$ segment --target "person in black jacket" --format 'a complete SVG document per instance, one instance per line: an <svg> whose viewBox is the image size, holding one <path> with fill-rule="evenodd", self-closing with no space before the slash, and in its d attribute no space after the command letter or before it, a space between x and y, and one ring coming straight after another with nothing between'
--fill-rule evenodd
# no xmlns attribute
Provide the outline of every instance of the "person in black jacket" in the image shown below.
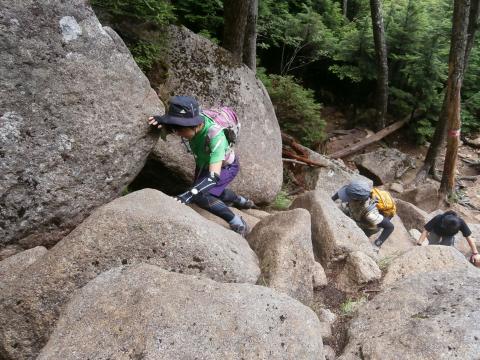
<svg viewBox="0 0 480 360"><path fill-rule="evenodd" d="M474 240L471 235L472 233L465 221L461 218L452 210L436 216L424 225L424 230L419 239L416 245L421 245L427 237L429 245L436 245L453 246L455 241L455 236L459 231L465 237L470 247L472 254L469 260L475 265L480 265L480 257Z"/></svg>

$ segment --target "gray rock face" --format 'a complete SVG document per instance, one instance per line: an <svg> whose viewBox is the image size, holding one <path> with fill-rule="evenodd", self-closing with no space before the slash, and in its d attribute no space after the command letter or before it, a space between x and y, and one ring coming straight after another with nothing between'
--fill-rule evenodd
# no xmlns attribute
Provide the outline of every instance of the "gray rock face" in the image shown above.
<svg viewBox="0 0 480 360"><path fill-rule="evenodd" d="M187 205L194 210L207 220L214 222L219 225L225 228L230 229L228 222L204 209L200 208L198 205L194 204ZM250 215L241 210L231 207L230 206L230 210L236 215L240 216L244 219L248 226L251 231L254 227L260 220L260 219L252 215Z"/></svg>
<svg viewBox="0 0 480 360"><path fill-rule="evenodd" d="M416 229L420 231L423 231L425 223L428 221L428 214L427 212L408 202L400 199L395 199L397 210L397 214L401 219L407 230Z"/></svg>
<svg viewBox="0 0 480 360"><path fill-rule="evenodd" d="M424 272L441 271L448 271L448 269L461 269L466 270L472 267L462 254L454 248L449 246L432 245L430 246L415 247L393 261L388 268L388 271L383 280L383 285L387 286L397 281L413 276L418 273Z"/></svg>
<svg viewBox="0 0 480 360"><path fill-rule="evenodd" d="M407 170L412 166L413 159L410 158L405 154L396 149L386 148L379 148L378 150L368 153L355 156L354 161L361 174L373 180L376 186L389 183L398 178Z"/></svg>
<svg viewBox="0 0 480 360"><path fill-rule="evenodd" d="M29 266L46 254L49 251L45 248L40 246L22 252L12 256L0 262L0 288L11 282Z"/></svg>
<svg viewBox="0 0 480 360"><path fill-rule="evenodd" d="M203 108L222 105L232 106L238 114L241 125L239 141L235 148L241 164L241 170L231 188L259 203L272 201L280 189L282 182L281 140L280 130L271 101L264 87L247 66L234 63L229 52L219 47L203 37L197 35L185 28L172 26L167 29L169 43L165 60L168 70L167 80L158 92L178 95L186 94L195 96ZM187 177L191 176L193 168L192 160L184 161L188 156L177 138L166 141L159 140L153 154L158 159L167 167L180 176Z"/></svg>
<svg viewBox="0 0 480 360"><path fill-rule="evenodd" d="M313 294L313 273L317 270L312 248L310 215L306 209L296 209L289 211L280 212L261 220L248 236L248 242L260 259L262 274L259 283L284 293L306 304L311 301Z"/></svg>
<svg viewBox="0 0 480 360"><path fill-rule="evenodd" d="M401 254L415 246L415 242L403 224L403 223L399 216L394 216L391 220L394 226L394 231L389 237L383 244L380 249L379 254L380 257L391 256L397 256ZM380 232L376 235L374 235L375 240L379 236Z"/></svg>
<svg viewBox="0 0 480 360"><path fill-rule="evenodd" d="M336 279L336 284L339 289L343 291L349 292L349 291L353 292L357 290L358 286L377 280L381 279L381 271L375 261L364 253L359 251L356 251L349 254L346 260L346 264Z"/></svg>
<svg viewBox="0 0 480 360"><path fill-rule="evenodd" d="M223 282L244 282L255 283L260 273L257 258L244 238L233 232L206 220L189 208L156 190L146 189L120 198L98 209L78 227L40 259L26 269L16 282L0 293L0 353L6 359L23 359L35 356L46 342L63 306L67 303L75 291L104 271L123 264L150 263L170 271L199 275Z"/></svg>
<svg viewBox="0 0 480 360"><path fill-rule="evenodd" d="M295 300L264 287L244 284L222 284L207 279L168 272L151 265L138 265L131 268L118 268L102 274L78 292L67 307L48 343L41 352L38 360L71 359L166 359L171 360L198 359L324 359L319 322L313 311Z"/></svg>
<svg viewBox="0 0 480 360"><path fill-rule="evenodd" d="M407 190L402 193L397 195L400 199L408 202L413 204L426 212L430 212L438 209L437 193L439 188L439 183L428 182L413 189Z"/></svg>
<svg viewBox="0 0 480 360"><path fill-rule="evenodd" d="M373 258L377 258L369 241L369 240L362 230L355 223L355 222L342 212L331 199L332 196L322 191L310 191L296 198L290 208L302 208L306 209L310 212L312 221L312 238L315 250L317 255L321 260L324 266L331 261L342 260L350 253L354 251L361 251Z"/></svg>
<svg viewBox="0 0 480 360"><path fill-rule="evenodd" d="M480 280L480 272L471 266L471 270L449 270L441 272L420 273L405 280L397 282L389 289L378 295L359 309L358 314L351 324L348 335L350 341L339 359L345 360L374 359L396 360L439 359L477 359L480 352L480 309L478 305L478 284Z"/></svg>
<svg viewBox="0 0 480 360"><path fill-rule="evenodd" d="M95 208L115 198L141 169L157 138L148 134L148 125L145 120L147 114L164 112L163 106L117 34L108 28L103 28L84 0L61 1L57 0L21 1L0 0L0 78L0 152L2 156L0 169L0 246L19 241L24 248L54 244L77 225Z"/></svg>
<svg viewBox="0 0 480 360"><path fill-rule="evenodd" d="M342 162L328 158L307 148L302 148L309 153L309 158L326 166L306 170L305 181L308 188L312 190L320 190L332 195L343 186L354 180L361 180L373 185L373 181L348 168Z"/></svg>

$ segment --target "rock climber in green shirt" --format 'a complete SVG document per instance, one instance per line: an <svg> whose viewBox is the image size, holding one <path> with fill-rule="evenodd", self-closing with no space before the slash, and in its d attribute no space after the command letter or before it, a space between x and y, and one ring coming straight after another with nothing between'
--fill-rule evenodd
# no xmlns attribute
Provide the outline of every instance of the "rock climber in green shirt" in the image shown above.
<svg viewBox="0 0 480 360"><path fill-rule="evenodd" d="M245 237L248 232L248 227L245 221L239 216L234 214L225 203L230 203L235 207L244 209L256 207L252 201L236 194L226 186L234 179L239 170L239 163L224 133L212 119L201 112L198 104L195 98L187 96L175 96L170 99L168 112L163 116L152 116L148 120L151 125L159 127L175 133L181 137L187 139L195 158L196 165L194 185L191 189L177 196L178 201L187 204L192 202L220 217L229 223L231 229Z"/></svg>

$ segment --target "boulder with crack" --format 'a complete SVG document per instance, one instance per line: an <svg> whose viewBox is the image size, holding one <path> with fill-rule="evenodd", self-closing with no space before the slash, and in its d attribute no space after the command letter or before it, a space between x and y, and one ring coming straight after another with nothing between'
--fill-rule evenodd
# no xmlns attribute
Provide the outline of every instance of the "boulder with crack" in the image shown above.
<svg viewBox="0 0 480 360"><path fill-rule="evenodd" d="M480 352L480 309L478 305L478 285L480 281L480 271L470 266L471 269L452 269L415 274L405 280L396 282L362 306L351 323L348 332L349 341L340 360L381 359L389 360L398 359L406 360L429 359L477 359Z"/></svg>
<svg viewBox="0 0 480 360"><path fill-rule="evenodd" d="M415 247L410 250L399 257L394 259L388 267L388 270L383 280L383 285L388 286L397 281L413 276L418 273L424 272L441 271L446 271L449 269L460 269L467 270L472 266L458 250L450 246L433 245L429 246Z"/></svg>
<svg viewBox="0 0 480 360"><path fill-rule="evenodd" d="M361 174L373 180L374 184L378 186L389 183L402 176L404 172L411 168L413 164L413 159L396 149L388 148L380 148L375 151L355 156L354 161Z"/></svg>
<svg viewBox="0 0 480 360"><path fill-rule="evenodd" d="M0 353L4 359L24 359L34 357L46 342L63 307L78 289L102 272L122 264L149 263L173 272L196 274L222 282L256 283L260 272L257 257L242 236L204 219L193 210L156 190L146 189L120 198L100 208L46 254L30 266L0 293Z"/></svg>
<svg viewBox="0 0 480 360"><path fill-rule="evenodd" d="M0 166L0 248L10 243L20 243L24 249L40 245L51 246L68 233L97 207L117 197L142 168L157 139L150 131L146 119L149 114L165 112L163 106L121 39L113 30L100 24L86 0L63 1L57 0L20 1L0 0L1 15L0 22L0 93L0 148L2 155Z"/></svg>
<svg viewBox="0 0 480 360"><path fill-rule="evenodd" d="M414 205L427 212L430 212L438 209L438 198L439 184L432 181L430 181L416 187L412 189L407 190L402 193L397 195L398 198L408 202Z"/></svg>
<svg viewBox="0 0 480 360"><path fill-rule="evenodd" d="M199 358L204 359L294 359L313 360L324 358L319 321L313 311L292 298L264 287L247 284L226 284L199 277L172 273L151 265L142 264L129 268L116 268L102 274L82 288L67 306L47 344L42 350L38 360L63 359L161 359L178 360Z"/></svg>
<svg viewBox="0 0 480 360"><path fill-rule="evenodd" d="M382 274L376 262L370 257L359 251L356 251L349 254L346 260L346 263L339 275L337 277L335 283L340 290L347 292L353 292L357 291L359 286L365 285L370 282L375 281L380 279Z"/></svg>
<svg viewBox="0 0 480 360"><path fill-rule="evenodd" d="M260 259L260 267L262 272L259 283L284 293L308 305L313 298L313 274L317 270L316 266L322 266L315 262L312 246L310 213L304 209L295 209L288 211L280 212L261 220L247 237L250 245ZM326 278L323 272L324 285L326 285Z"/></svg>

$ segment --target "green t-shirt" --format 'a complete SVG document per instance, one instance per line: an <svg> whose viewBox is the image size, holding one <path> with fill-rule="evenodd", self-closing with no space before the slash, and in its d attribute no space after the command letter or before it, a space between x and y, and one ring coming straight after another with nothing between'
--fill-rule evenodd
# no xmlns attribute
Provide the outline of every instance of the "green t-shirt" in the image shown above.
<svg viewBox="0 0 480 360"><path fill-rule="evenodd" d="M195 158L197 167L201 169L207 168L210 164L219 162L225 160L226 155L230 148L227 140L224 131L220 131L216 136L208 141L207 136L209 129L216 124L213 120L206 116L202 115L204 122L204 126L201 131L194 136L189 142L190 146Z"/></svg>

